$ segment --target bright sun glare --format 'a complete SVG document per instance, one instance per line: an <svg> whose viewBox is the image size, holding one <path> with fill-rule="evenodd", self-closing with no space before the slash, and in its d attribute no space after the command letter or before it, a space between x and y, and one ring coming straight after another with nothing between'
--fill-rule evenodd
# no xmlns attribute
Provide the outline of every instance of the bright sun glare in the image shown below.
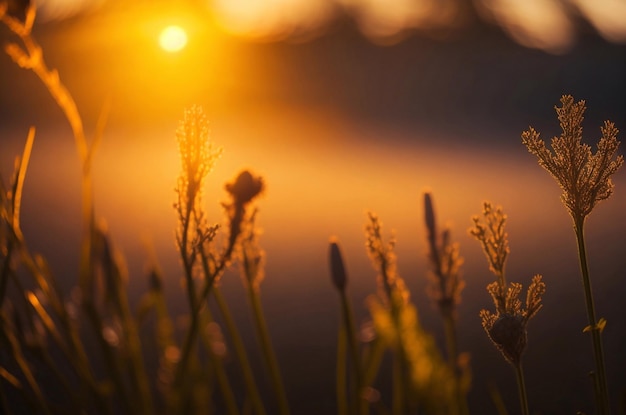
<svg viewBox="0 0 626 415"><path fill-rule="evenodd" d="M162 30L159 39L159 43L162 48L166 51L171 52L175 52L179 51L184 48L187 42L187 34L182 28L178 26L173 25L167 27Z"/></svg>

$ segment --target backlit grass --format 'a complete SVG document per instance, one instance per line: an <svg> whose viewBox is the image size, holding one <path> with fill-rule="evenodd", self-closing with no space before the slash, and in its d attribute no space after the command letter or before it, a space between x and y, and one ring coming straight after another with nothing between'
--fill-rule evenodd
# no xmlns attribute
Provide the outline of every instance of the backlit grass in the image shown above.
<svg viewBox="0 0 626 415"><path fill-rule="evenodd" d="M278 357L274 350L261 296L266 254L260 244L257 203L267 183L249 169L237 173L224 187L226 197L221 218L209 218L203 197L204 184L222 152L209 134L208 121L201 107L194 106L184 110L179 129L171 135L173 152L177 142L182 166L173 198L177 223L171 247L178 251L183 285L180 292L168 294L184 297L188 308L185 316L171 315L157 258L153 257L145 275L148 287L135 311L129 303L126 262L115 246L104 222L94 210L91 168L106 122L109 103L105 104L92 140L86 137L80 112L56 70L47 68L42 50L31 32L35 17L34 7L29 8L23 21L8 14L6 3L0 3L0 18L14 36L4 50L20 67L35 72L63 112L71 127L81 168L83 226L79 272L72 292L62 292L44 257L31 250L22 230L21 203L32 147L37 145L35 127L31 128L9 181L0 181L1 212L0 245L0 345L0 413L55 413L148 414L158 413L273 414L287 415L291 412ZM439 229L432 192L424 193L425 248L430 268L429 294L441 319L446 347L439 347L434 336L420 324L418 310L397 267L396 242L375 213L370 212L365 219L365 248L377 276L377 290L365 299L371 329L366 337L352 306L351 280L339 239L333 237L329 244L330 288L338 293L338 338L318 340L337 347L336 371L327 375L328 382L335 384L337 414L482 414L517 406L493 392L494 409L469 408L467 397L472 386L470 355L459 349L457 310L463 289L482 290L462 276L463 257L448 228ZM551 153L533 128L522 134L522 141L563 188L563 202L573 219L588 315L595 365L592 385L598 415L611 413L601 334L607 319L596 319L584 235L584 222L598 201L608 199L614 190L610 177L623 165L623 157L615 157L619 146L616 127L607 121L595 155L581 141L583 104L566 95L556 109L564 134L553 140ZM541 297L548 288L539 274L530 279L524 305L519 298L523 284L508 282L505 271L509 250L503 210L485 201L482 215L472 218L470 233L481 245L496 280L486 287L496 306L494 311L482 310L479 315L486 334L514 370L518 384L521 414L542 413L528 393L521 360L527 347L540 347L541 339L528 340L529 321L542 308ZM240 269L260 353L253 355L246 346L219 284L227 268ZM378 379L390 372L390 387L381 388ZM182 332L177 332L175 320L184 320ZM252 370L258 358L264 372ZM233 359L226 359L226 349L232 349Z"/></svg>

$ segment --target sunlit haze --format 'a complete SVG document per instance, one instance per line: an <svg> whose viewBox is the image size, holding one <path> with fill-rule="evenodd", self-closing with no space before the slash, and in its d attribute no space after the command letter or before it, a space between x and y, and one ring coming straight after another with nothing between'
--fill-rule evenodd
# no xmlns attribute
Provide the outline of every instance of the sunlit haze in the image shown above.
<svg viewBox="0 0 626 415"><path fill-rule="evenodd" d="M179 51L184 48L187 43L187 35L183 28L173 25L164 28L159 37L159 43L161 47L165 50L169 52L175 52Z"/></svg>

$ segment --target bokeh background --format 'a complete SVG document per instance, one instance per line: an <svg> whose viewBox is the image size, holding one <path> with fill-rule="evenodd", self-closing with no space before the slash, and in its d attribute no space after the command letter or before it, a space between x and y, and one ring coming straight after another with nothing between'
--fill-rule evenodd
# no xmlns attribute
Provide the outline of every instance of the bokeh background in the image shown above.
<svg viewBox="0 0 626 415"><path fill-rule="evenodd" d="M244 167L264 176L268 188L259 205L267 267L262 289L263 300L294 414L334 413L334 366L339 307L327 270L327 244L331 234L340 239L349 271L349 290L360 322L368 319L363 300L376 290L375 276L364 250L365 211L376 212L397 240L399 274L407 281L424 326L440 341L444 338L441 323L425 292L428 270L421 195L432 190L440 223L449 225L465 259L463 272L467 284L459 310L460 350L470 352L474 383L469 397L472 414L495 414L487 386L497 385L512 415L518 412L514 374L488 340L480 324L479 309L493 306L485 288L492 278L478 243L467 235L472 215L480 213L483 199L502 205L507 214L511 249L507 278L528 285L533 274L542 273L547 285L544 308L531 323L525 365L530 407L538 414L568 414L593 411L591 340L581 331L587 324L571 220L560 202L558 187L521 144L520 133L532 124L546 140L560 132L554 109L563 93L586 100L585 141L596 142L602 122L609 118L624 132L626 125L626 4L618 0L529 0L522 2L499 0L231 0L197 1L41 0L35 31L50 67L56 68L76 100L90 134L105 100L112 100L111 114L94 166L97 217L104 218L129 265L131 298L135 301L147 287L145 240L152 242L164 270L173 313L188 312L180 284L182 274L174 244L174 188L179 166L174 132L186 106L201 104L210 118L213 140L225 150L208 182L205 197L208 212L216 222L222 221L223 184ZM32 125L37 133L24 193L22 222L30 246L46 256L66 291L76 282L80 236L80 166L68 123L37 78L0 55L0 170L6 179ZM608 320L604 339L612 402L616 412L626 397L626 329L624 299L626 292L626 172L615 175L615 195L598 206L587 223L590 262L598 315ZM256 348L236 267L221 280L253 357ZM175 54L159 48L158 35L169 24L178 24L188 32L188 46ZM13 40L4 27L0 33L2 42ZM19 14L20 3L14 0L11 4Z"/></svg>

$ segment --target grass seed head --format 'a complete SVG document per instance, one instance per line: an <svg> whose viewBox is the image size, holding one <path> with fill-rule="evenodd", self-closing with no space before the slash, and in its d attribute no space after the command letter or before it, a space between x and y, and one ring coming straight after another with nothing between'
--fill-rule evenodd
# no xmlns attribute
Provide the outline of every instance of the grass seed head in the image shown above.
<svg viewBox="0 0 626 415"><path fill-rule="evenodd" d="M330 242L329 253L329 257L331 276L332 281L336 288L340 291L344 291L347 284L347 278L343 260L338 241L333 237Z"/></svg>
<svg viewBox="0 0 626 415"><path fill-rule="evenodd" d="M469 233L473 236L480 242L489 263L490 270L500 279L504 282L505 268L507 258L510 251L508 243L508 235L505 230L505 226L507 218L500 206L494 208L491 202L485 201L483 205L482 221L479 215L473 216L474 227L469 229Z"/></svg>
<svg viewBox="0 0 626 415"><path fill-rule="evenodd" d="M459 244L450 242L450 230L446 228L438 234L432 195L428 191L424 196L424 215L427 232L427 238L429 251L428 255L431 265L430 279L431 283L428 288L428 294L437 305L442 315L449 315L454 317L456 305L461 302L461 293L465 285L460 269L464 261L459 252Z"/></svg>
<svg viewBox="0 0 626 415"><path fill-rule="evenodd" d="M489 284L487 288L496 306L496 314L486 310L481 310L480 315L483 327L489 337L508 362L517 366L521 361L522 356L527 344L527 325L530 319L535 316L541 307L541 298L547 288L540 275L535 275L527 291L526 308L522 310L522 302L518 299L522 289L522 285L518 283L511 283L504 294L498 281Z"/></svg>
<svg viewBox="0 0 626 415"><path fill-rule="evenodd" d="M522 141L530 153L534 154L538 159L539 164L553 176L563 191L561 198L569 213L577 224L581 224L594 208L599 201L607 199L611 196L614 186L610 177L619 170L623 163L623 156L615 156L620 143L617 139L618 130L612 122L606 120L601 130L602 136L597 145L596 154L592 153L590 146L582 142L582 124L585 108L585 101L574 102L574 98L570 95L564 95L561 99L562 107L555 107L562 131L561 136L553 138L551 144L552 150L548 149L537 131L531 127L521 135Z"/></svg>
<svg viewBox="0 0 626 415"><path fill-rule="evenodd" d="M225 185L226 190L231 196L235 204L243 206L247 204L260 194L261 194L264 189L264 182L261 176L255 176L247 170L243 170L236 178L234 181Z"/></svg>

